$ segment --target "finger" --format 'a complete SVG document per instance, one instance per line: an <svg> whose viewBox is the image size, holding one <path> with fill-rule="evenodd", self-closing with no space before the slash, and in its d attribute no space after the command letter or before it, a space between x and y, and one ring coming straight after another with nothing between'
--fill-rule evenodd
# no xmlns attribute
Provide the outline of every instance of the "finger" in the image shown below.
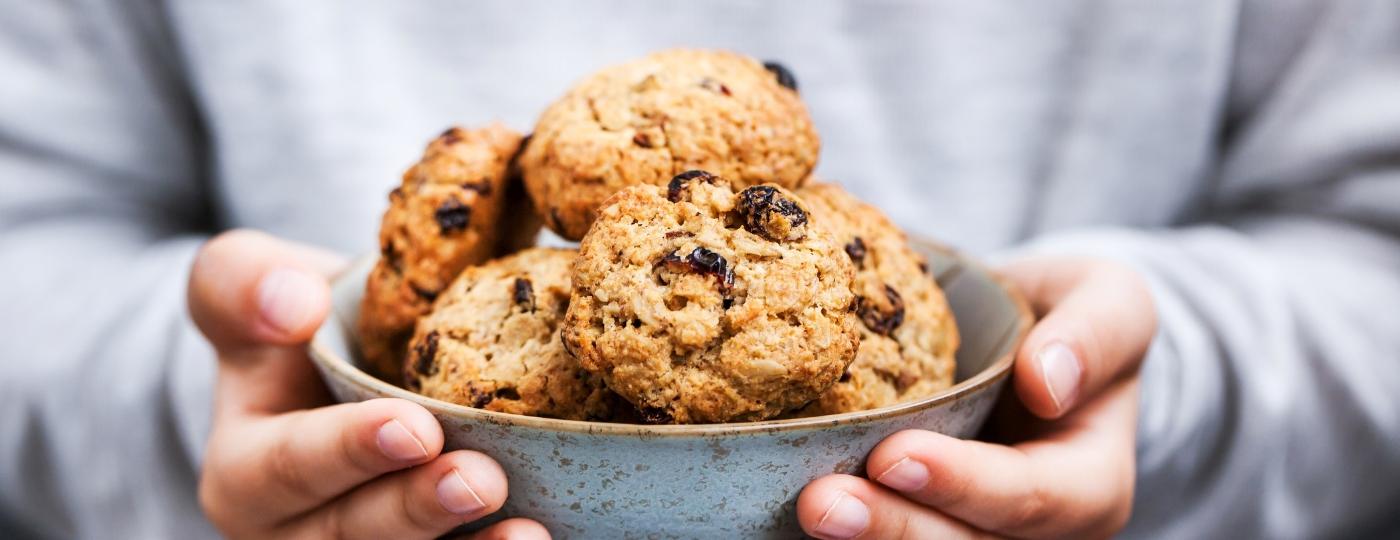
<svg viewBox="0 0 1400 540"><path fill-rule="evenodd" d="M867 480L847 475L830 475L810 483L799 496L797 506L799 523L805 532L813 537L830 540L899 538L906 539L934 538L943 539L980 538L985 535L934 510L920 506Z"/></svg>
<svg viewBox="0 0 1400 540"><path fill-rule="evenodd" d="M1060 421L1065 427L1043 439L1013 447L963 440L925 431L909 430L890 436L872 451L866 468L875 481L911 499L981 529L1020 537L1101 536L1121 528L1130 509L1134 470L1133 445L1136 408L1136 381L1127 381L1110 388L1069 417Z"/></svg>
<svg viewBox="0 0 1400 540"><path fill-rule="evenodd" d="M187 298L192 317L200 329L221 353L245 346L298 344L307 340L329 308L329 294L325 272L344 265L338 257L318 248L286 242L260 232L248 230L235 230L215 236L201 248L192 266Z"/></svg>
<svg viewBox="0 0 1400 540"><path fill-rule="evenodd" d="M467 537L470 540L548 540L552 537L547 530L539 523L528 519L520 518L511 518L490 526Z"/></svg>
<svg viewBox="0 0 1400 540"><path fill-rule="evenodd" d="M237 505L252 515L264 516L267 523L273 523L323 504L380 475L430 461L440 453L444 441L440 425L424 407L400 399L377 399L267 417L240 423L215 435L205 467L218 469L226 474L208 475L206 506Z"/></svg>
<svg viewBox="0 0 1400 540"><path fill-rule="evenodd" d="M496 462L480 452L456 451L441 456L430 463L380 478L353 491L340 500L300 518L289 525L292 536L358 539L401 538L431 538L447 533L457 526L481 518L498 510L507 498L508 486L504 472Z"/></svg>
<svg viewBox="0 0 1400 540"><path fill-rule="evenodd" d="M192 317L217 350L220 358L216 415L252 412L270 413L309 407L329 401L325 390L301 347L328 313L330 302L328 284L320 273L337 263L334 256L318 249L287 243L255 231L230 231L211 240L201 250L193 266L188 289L188 299Z"/></svg>
<svg viewBox="0 0 1400 540"><path fill-rule="evenodd" d="M1078 259L1036 259L1018 262L1004 269L1004 274L1024 290L1033 307L1043 314L1018 351L1013 380L1018 395L1029 411L1042 418L1056 418L1073 409L1076 404L1125 376L1136 372L1157 328L1155 310L1146 284L1136 272L1119 264Z"/></svg>

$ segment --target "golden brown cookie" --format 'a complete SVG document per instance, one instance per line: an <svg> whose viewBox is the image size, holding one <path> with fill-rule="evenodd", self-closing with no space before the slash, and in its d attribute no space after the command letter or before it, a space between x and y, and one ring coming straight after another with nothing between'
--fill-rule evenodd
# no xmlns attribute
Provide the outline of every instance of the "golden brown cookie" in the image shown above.
<svg viewBox="0 0 1400 540"><path fill-rule="evenodd" d="M406 344L417 318L427 312L433 300L465 266L488 260L499 236L498 223L504 203L508 166L521 141L520 135L496 123L481 129L450 128L430 143L420 161L403 174L402 184L390 193L390 205L383 217L379 236L381 255L368 280L357 324L362 352L370 368L386 380L397 381L401 376L400 367Z"/></svg>
<svg viewBox="0 0 1400 540"><path fill-rule="evenodd" d="M959 335L951 311L941 290L927 271L925 259L911 248L904 233L876 208L860 201L835 184L813 183L797 191L815 215L822 216L856 267L855 283L861 340L856 358L836 384L799 414L805 416L866 410L926 397L952 385Z"/></svg>
<svg viewBox="0 0 1400 540"><path fill-rule="evenodd" d="M659 52L635 61L606 68L580 81L542 114L521 159L522 172L537 210L551 229L567 239L581 239L606 198L628 185L664 185L675 173L700 168L730 179L738 189L767 182L790 188L799 185L816 164L819 140L790 72L776 63L766 66L748 57L730 52L680 49Z"/></svg>
<svg viewBox="0 0 1400 540"><path fill-rule="evenodd" d="M584 239L574 271L574 295L563 330L564 344L585 368L603 377L611 389L637 406L645 420L653 422L698 423L762 420L806 404L833 384L854 357L859 336L852 292L853 266L835 239L794 194L773 185L758 185L734 193L727 181L704 172L692 171L678 175L665 187L642 185L624 189L611 198Z"/></svg>
<svg viewBox="0 0 1400 540"><path fill-rule="evenodd" d="M575 420L611 420L620 400L607 391L601 380L581 368L576 360L565 352L558 333L570 299L570 267L577 252L566 249L529 248L514 255L466 269L438 299L431 313L419 320L404 369L407 387L430 397L492 411Z"/></svg>

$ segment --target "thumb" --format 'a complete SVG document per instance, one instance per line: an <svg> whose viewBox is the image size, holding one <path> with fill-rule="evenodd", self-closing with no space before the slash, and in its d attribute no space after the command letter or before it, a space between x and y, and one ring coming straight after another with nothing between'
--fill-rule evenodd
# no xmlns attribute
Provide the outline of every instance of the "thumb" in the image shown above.
<svg viewBox="0 0 1400 540"><path fill-rule="evenodd" d="M240 230L222 234L212 239L202 247L193 264L187 291L187 298L192 319L218 352L221 393L259 407L288 407L285 397L301 393L308 381L314 383L315 376L304 357L303 347L330 310L330 294L326 274L341 265L338 257L318 249L289 243L259 232ZM227 384L242 386L238 392L222 392ZM253 376L257 384L239 384Z"/></svg>
<svg viewBox="0 0 1400 540"><path fill-rule="evenodd" d="M1040 318L1018 351L1014 371L1014 384L1019 397L1028 410L1042 418L1058 418L1121 378L1136 373L1157 328L1155 310L1147 287L1141 276L1128 267L1113 263L1086 259L1046 258L1019 261L1003 269L1003 274L1019 286Z"/></svg>

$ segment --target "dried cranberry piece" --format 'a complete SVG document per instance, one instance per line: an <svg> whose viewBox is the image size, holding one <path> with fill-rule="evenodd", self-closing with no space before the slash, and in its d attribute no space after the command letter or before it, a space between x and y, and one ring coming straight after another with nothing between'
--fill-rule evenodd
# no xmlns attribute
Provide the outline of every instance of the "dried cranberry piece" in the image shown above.
<svg viewBox="0 0 1400 540"><path fill-rule="evenodd" d="M515 304L525 310L531 312L535 311L535 304L532 284L529 279L521 278L516 278L513 283L512 288L512 297Z"/></svg>
<svg viewBox="0 0 1400 540"><path fill-rule="evenodd" d="M905 311L904 302L898 292L888 285L884 285L884 290L889 307L883 309L869 299L862 296L857 298L857 308L862 321L869 330L877 334L888 336L901 325L904 319Z"/></svg>
<svg viewBox="0 0 1400 540"><path fill-rule="evenodd" d="M464 205L454 197L443 202L434 212L434 217L440 228L441 233L445 235L466 229L470 223L471 213L471 208Z"/></svg>
<svg viewBox="0 0 1400 540"><path fill-rule="evenodd" d="M797 91L797 83L792 72L782 64L778 62L769 60L763 63L764 68L773 73L776 77L779 84L794 91Z"/></svg>
<svg viewBox="0 0 1400 540"><path fill-rule="evenodd" d="M436 373L437 365L435 361L435 357L438 347L439 335L437 331L433 330L425 336L424 341L415 345L414 350L415 359L414 370L419 376L430 376Z"/></svg>
<svg viewBox="0 0 1400 540"><path fill-rule="evenodd" d="M800 240L805 234L805 225L808 220L807 213L793 200L773 186L761 185L747 188L739 194L739 202L736 209L745 229L773 241L791 241Z"/></svg>
<svg viewBox="0 0 1400 540"><path fill-rule="evenodd" d="M867 253L867 248L861 237L857 236L844 246L845 251L858 268L864 268L863 263Z"/></svg>
<svg viewBox="0 0 1400 540"><path fill-rule="evenodd" d="M667 197L670 202L679 202L681 193L688 182L697 179L710 183L715 182L715 176L708 172L701 170L689 170L676 175L671 180L668 185L667 193Z"/></svg>

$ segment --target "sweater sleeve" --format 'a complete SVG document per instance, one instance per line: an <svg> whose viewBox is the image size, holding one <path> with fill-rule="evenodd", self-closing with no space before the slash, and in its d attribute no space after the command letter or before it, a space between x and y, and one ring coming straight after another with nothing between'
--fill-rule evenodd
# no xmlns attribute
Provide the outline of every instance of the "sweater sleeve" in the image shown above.
<svg viewBox="0 0 1400 540"><path fill-rule="evenodd" d="M11 4L0 11L0 179L0 336L0 538L26 536L144 538L213 536L199 511L194 490L198 456L208 424L213 355L186 317L184 290L188 265L211 219L203 181L202 132L158 10L139 2L78 1Z"/></svg>
<svg viewBox="0 0 1400 540"><path fill-rule="evenodd" d="M1210 206L1200 219L1172 230L1066 230L1040 238L1029 248L1038 252L1092 254L1120 260L1140 270L1151 284L1161 326L1144 364L1138 442L1138 489L1128 535L1161 538L1244 537L1362 537L1400 526L1393 509L1400 498L1400 315L1400 53L1400 6L1392 2L1335 2L1322 13L1308 42L1264 97L1251 105L1224 145Z"/></svg>

